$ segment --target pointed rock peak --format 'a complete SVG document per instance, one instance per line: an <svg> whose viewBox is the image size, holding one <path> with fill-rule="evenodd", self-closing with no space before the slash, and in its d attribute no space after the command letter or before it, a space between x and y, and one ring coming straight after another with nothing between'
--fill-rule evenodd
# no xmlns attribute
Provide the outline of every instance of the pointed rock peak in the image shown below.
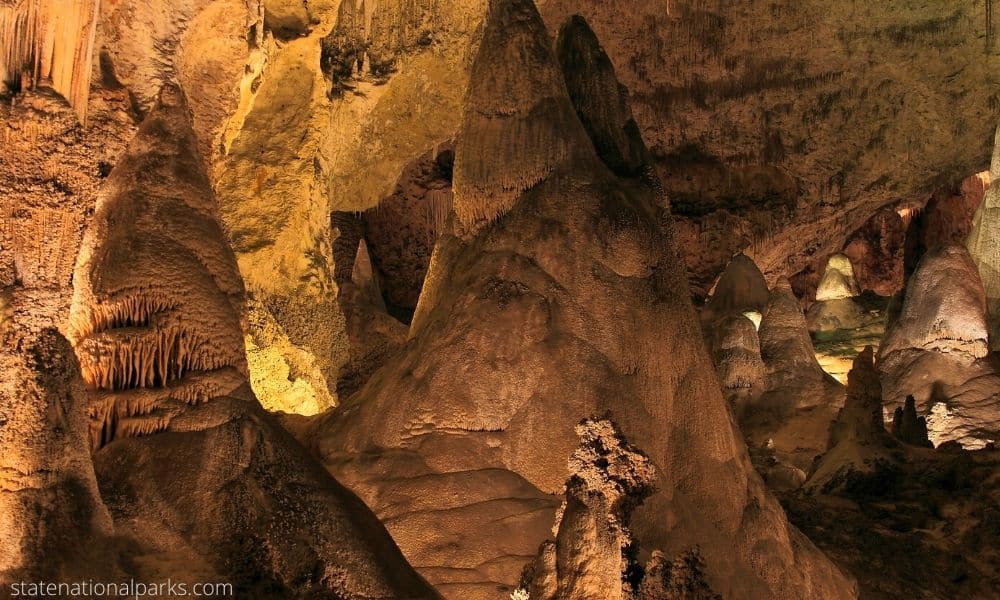
<svg viewBox="0 0 1000 600"><path fill-rule="evenodd" d="M842 299L858 296L860 292L855 278L852 264L849 258L840 252L829 257L825 270L816 292L816 301L824 301Z"/></svg>
<svg viewBox="0 0 1000 600"><path fill-rule="evenodd" d="M592 140L598 155L610 169L619 175L628 177L639 175L650 166L651 158L632 115L628 102L627 91L618 81L613 65L586 20L581 15L574 15L567 20L560 30L557 42L557 52L571 100L584 127Z"/></svg>
<svg viewBox="0 0 1000 600"><path fill-rule="evenodd" d="M887 436L883 422L882 391L878 373L875 367L874 354L871 346L867 346L855 359L848 375L847 397L844 405L830 431L829 448L845 441L852 440L865 444L886 442Z"/></svg>
<svg viewBox="0 0 1000 600"><path fill-rule="evenodd" d="M89 392L92 445L97 448L116 438L147 434L167 429L172 420L193 405L231 393L248 381L240 318L243 311L244 290L234 257L219 222L213 192L200 160L185 97L179 88L169 84L104 184L91 225L85 234L74 274L74 291L68 335L78 356Z"/></svg>
<svg viewBox="0 0 1000 600"><path fill-rule="evenodd" d="M351 277L352 281L367 299L379 306L384 307L384 302L377 275L373 266L365 239L359 240Z"/></svg>
<svg viewBox="0 0 1000 600"><path fill-rule="evenodd" d="M753 260L741 252L733 257L721 275L710 298L703 311L703 319L707 322L712 322L729 314L749 312L763 312L770 296L765 278Z"/></svg>
<svg viewBox="0 0 1000 600"><path fill-rule="evenodd" d="M454 181L454 207L460 232L470 234L507 213L515 204L521 193L548 177L559 165L572 160L575 167L586 170L590 161L596 161L586 135L570 103L563 77L550 46L548 34L532 0L491 0L480 47L472 67L463 120L457 139Z"/></svg>

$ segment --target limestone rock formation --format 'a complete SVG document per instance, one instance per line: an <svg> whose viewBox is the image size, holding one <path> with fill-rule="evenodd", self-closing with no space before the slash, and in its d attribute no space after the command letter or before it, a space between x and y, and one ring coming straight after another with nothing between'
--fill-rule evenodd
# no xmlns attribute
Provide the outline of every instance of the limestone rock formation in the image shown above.
<svg viewBox="0 0 1000 600"><path fill-rule="evenodd" d="M928 447L933 448L933 444L929 441L926 419L922 416L917 415L914 396L907 396L903 406L895 409L892 420L891 432L894 437L910 445Z"/></svg>
<svg viewBox="0 0 1000 600"><path fill-rule="evenodd" d="M837 253L829 257L823 276L817 288L815 296L816 301L810 306L807 316L810 331L827 331L841 329L857 329L862 325L865 316L863 308L855 299L860 293L851 262L846 255Z"/></svg>
<svg viewBox="0 0 1000 600"><path fill-rule="evenodd" d="M7 590L13 582L42 580L55 581L91 577L109 577L117 573L112 520L100 497L91 459L84 388L72 347L54 328L33 332L21 322L2 325L0 355L0 442L4 450L0 459L0 584Z"/></svg>
<svg viewBox="0 0 1000 600"><path fill-rule="evenodd" d="M656 480L655 469L648 459L624 440L614 424L606 420L597 421L588 419L577 425L576 432L580 437L580 445L570 458L568 467L571 474L566 483L563 502L557 514L554 542L544 543L534 564L527 567L529 597L541 600L567 600L599 597L622 600L636 596L638 566L633 555L635 544L628 527L632 511L652 492Z"/></svg>
<svg viewBox="0 0 1000 600"><path fill-rule="evenodd" d="M1000 425L1000 380L992 363L988 358L988 330L986 301L976 268L966 249L959 245L946 245L927 253L922 259L908 284L900 316L890 327L879 353L879 368L882 378L885 403L891 409L902 405L905 398L912 395L916 401L916 412L926 417L930 439L935 445L954 440L967 447L980 447L995 437Z"/></svg>
<svg viewBox="0 0 1000 600"><path fill-rule="evenodd" d="M97 448L117 438L150 433L168 428L172 419L188 407L232 392L247 381L240 325L243 290L232 253L219 226L212 192L199 160L187 106L180 88L166 87L161 94L160 109L145 120L136 137L107 179L99 197L93 222L86 233L74 275L74 295L67 335L77 351L89 392L93 447Z"/></svg>
<svg viewBox="0 0 1000 600"><path fill-rule="evenodd" d="M15 93L47 83L72 105L81 122L86 120L97 22L100 2L96 0L14 0L0 4L0 91Z"/></svg>
<svg viewBox="0 0 1000 600"><path fill-rule="evenodd" d="M758 333L762 358L766 370L764 390L758 401L745 410L741 422L742 429L754 445L771 445L782 460L802 469L807 469L815 455L821 453L825 447L827 428L844 402L844 387L822 369L816 358L804 314L786 279L782 278L775 285L763 313Z"/></svg>
<svg viewBox="0 0 1000 600"><path fill-rule="evenodd" d="M99 484L138 579L166 578L167 564L187 565L172 575L183 581L209 575L234 584L237 595L264 598L316 595L349 598L436 598L436 593L411 569L384 528L361 501L331 478L254 400L248 389L240 323L244 295L233 255L218 224L217 207L203 170L183 91L169 85L108 179L84 242L74 279L75 293L69 327L89 390L90 437Z"/></svg>
<svg viewBox="0 0 1000 600"><path fill-rule="evenodd" d="M575 428L582 442L569 461L570 476L565 486L565 498L557 515L554 540L543 543L535 560L525 568L521 587L512 597L521 591L538 600L582 600L591 598L651 600L685 599L712 600L720 599L705 581L703 564L698 548L689 549L671 562L661 551L655 551L643 569L637 561L635 542L628 528L632 512L653 490L655 471L648 458L626 442L611 421L586 419Z"/></svg>
<svg viewBox="0 0 1000 600"><path fill-rule="evenodd" d="M870 290L881 296L891 296L904 289L904 260L907 226L897 208L889 205L875 212L866 223L850 235L842 251L851 261L859 287L863 290Z"/></svg>
<svg viewBox="0 0 1000 600"><path fill-rule="evenodd" d="M742 417L748 406L753 405L764 391L766 369L761 356L760 342L755 324L747 317L736 314L723 319L716 324L711 345L712 356L724 395L733 408L738 419Z"/></svg>
<svg viewBox="0 0 1000 600"><path fill-rule="evenodd" d="M363 238L358 245L350 282L341 283L339 301L345 315L350 346L350 361L337 382L339 395L346 397L361 387L367 380L407 340L407 327L387 313L377 275Z"/></svg>
<svg viewBox="0 0 1000 600"><path fill-rule="evenodd" d="M492 1L456 147L453 228L439 239L412 325L410 342L349 401L316 424L310 437L329 468L363 497L383 519L412 563L448 596L469 599L494 597L498 586L514 586L519 567L545 537L553 507L541 494L558 492L567 476L564 458L576 445L573 427L583 417L608 411L632 442L642 447L659 472L658 489L633 515L633 531L641 546L675 554L698 544L703 549L710 585L729 597L852 597L854 585L792 528L751 467L713 376L685 285L684 269L670 243L659 193L642 181L616 177L599 159L573 107L533 3ZM782 548L775 562L756 560L761 547ZM487 485L478 474L496 473Z"/></svg>
<svg viewBox="0 0 1000 600"><path fill-rule="evenodd" d="M539 8L551 30L576 13L586 18L602 42L622 82L631 90L632 108L642 136L657 160L657 169L672 203L679 237L697 291L703 295L734 253L748 248L769 281L800 271L812 259L839 251L849 234L861 227L878 208L896 201L924 199L939 182L974 173L989 159L989 137L998 120L996 97L1000 52L986 52L984 7L983 3L831 3L820 0L784 0L756 3L703 2L698 0L645 1L630 3L627 8L599 0L538 0Z"/></svg>
<svg viewBox="0 0 1000 600"><path fill-rule="evenodd" d="M652 168L652 159L642 139L628 103L627 91L617 80L613 65L584 18L575 14L563 24L558 35L556 52L566 83L568 91L581 122L588 133L598 155L609 168L620 176L636 176Z"/></svg>
<svg viewBox="0 0 1000 600"><path fill-rule="evenodd" d="M990 321L991 349L995 350L1000 348L1000 244L996 232L996 224L1000 214L1000 183L992 185L974 214L972 226L966 245L979 273L985 293ZM991 182L1000 182L1000 127L996 131L995 146L990 171Z"/></svg>
<svg viewBox="0 0 1000 600"><path fill-rule="evenodd" d="M815 299L819 302L853 297L859 295L860 291L854 276L854 271L850 260L846 255L838 253L833 255L828 259L824 273L817 290Z"/></svg>
<svg viewBox="0 0 1000 600"><path fill-rule="evenodd" d="M964 247L957 245L945 245L927 253L908 283L905 299L900 316L890 328L880 351L880 356L887 357L894 352L908 348L921 349L962 356L969 360L987 356L989 334L986 319L986 303L982 285L974 264Z"/></svg>
<svg viewBox="0 0 1000 600"><path fill-rule="evenodd" d="M849 472L858 471L871 472L875 467L875 461L883 456L893 443L884 426L882 391L878 372L875 367L872 347L868 347L855 358L854 365L848 375L847 398L835 421L830 428L827 450L815 467L806 485L812 488L823 488L827 493L842 483Z"/></svg>
<svg viewBox="0 0 1000 600"><path fill-rule="evenodd" d="M701 312L703 322L709 325L718 319L731 314L751 311L763 313L770 296L767 283L753 259L741 253L733 257L726 267L715 286L714 291Z"/></svg>

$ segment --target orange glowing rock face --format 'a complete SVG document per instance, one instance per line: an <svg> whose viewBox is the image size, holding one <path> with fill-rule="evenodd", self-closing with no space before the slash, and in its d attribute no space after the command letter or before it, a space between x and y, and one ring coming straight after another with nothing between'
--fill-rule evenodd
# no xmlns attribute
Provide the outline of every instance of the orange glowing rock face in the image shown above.
<svg viewBox="0 0 1000 600"><path fill-rule="evenodd" d="M180 90L168 87L162 92L160 102L109 177L98 201L94 222L84 239L74 278L74 296L68 333L79 357L84 378L90 393L93 447L98 447L118 437L146 434L166 428L185 406L230 393L246 381L246 366L240 322L243 290L233 257L217 220L213 196L197 155L186 103Z"/></svg>
<svg viewBox="0 0 1000 600"><path fill-rule="evenodd" d="M100 0L24 0L13 5L0 6L0 87L16 81L24 88L47 82L74 107L81 121L86 121L94 45Z"/></svg>

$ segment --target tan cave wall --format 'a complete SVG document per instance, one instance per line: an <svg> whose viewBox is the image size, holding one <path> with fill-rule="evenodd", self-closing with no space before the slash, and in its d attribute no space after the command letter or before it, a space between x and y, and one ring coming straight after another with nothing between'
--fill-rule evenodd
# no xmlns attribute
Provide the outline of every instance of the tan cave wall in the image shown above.
<svg viewBox="0 0 1000 600"><path fill-rule="evenodd" d="M539 9L551 29L576 12L586 16L610 56L623 83L630 89L633 111L671 200L695 292L702 296L733 254L745 248L773 284L777 276L798 273L815 254L830 255L880 206L895 200L927 195L940 180L957 180L988 165L993 129L1000 114L1000 51L986 52L985 0L956 0L948 2L779 0L775 1L692 0L607 2L599 0L538 0Z"/></svg>

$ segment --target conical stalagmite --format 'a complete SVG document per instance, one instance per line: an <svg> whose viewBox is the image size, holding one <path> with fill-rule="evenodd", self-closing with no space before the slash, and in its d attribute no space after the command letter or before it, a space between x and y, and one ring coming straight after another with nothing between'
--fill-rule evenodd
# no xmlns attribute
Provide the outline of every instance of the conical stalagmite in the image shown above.
<svg viewBox="0 0 1000 600"><path fill-rule="evenodd" d="M450 598L484 599L511 592L523 565L548 535L558 493L568 475L564 458L578 445L573 427L585 416L608 412L631 442L644 450L659 473L656 492L633 514L632 530L640 545L674 555L698 545L702 550L710 585L728 598L844 598L856 595L854 584L791 525L752 467L718 387L687 290L683 264L676 258L659 193L642 180L618 178L599 161L572 107L534 5L529 0L495 1L491 5L469 92L470 99L456 149L454 230L439 238L407 345L354 396L318 423L310 436L329 468L371 504L415 566Z"/></svg>
<svg viewBox="0 0 1000 600"><path fill-rule="evenodd" d="M583 17L574 14L560 29L557 41L556 51L569 93L581 122L591 138L598 155L607 166L618 175L627 177L640 175L646 169L651 168L652 159L642 139L628 103L627 91L617 80L612 63L601 47L597 38Z"/></svg>
<svg viewBox="0 0 1000 600"><path fill-rule="evenodd" d="M844 402L844 386L822 369L816 358L803 312L787 280L783 278L775 284L764 311L758 332L762 357L766 370L764 392L756 403L744 412L740 422L742 430L755 445L772 445L780 457L791 462L801 469L808 469L814 456L822 452L826 444L827 428Z"/></svg>
<svg viewBox="0 0 1000 600"><path fill-rule="evenodd" d="M179 89L169 85L108 179L77 266L70 329L88 386L97 478L120 536L131 541L129 565L136 580L204 581L206 576L233 583L235 596L258 598L318 597L397 599L430 599L438 596L409 566L382 525L361 501L331 478L257 403L249 391L240 322L244 296L235 261L217 220L214 196L203 171L185 97ZM185 565L162 574L162 564Z"/></svg>
<svg viewBox="0 0 1000 600"><path fill-rule="evenodd" d="M876 460L885 457L888 450L896 445L884 427L882 393L878 373L875 368L873 351L870 345L857 356L848 375L847 396L844 405L830 429L828 447L805 485L809 488L821 489L825 492L833 491L835 486L843 485L849 472L870 472L876 468Z"/></svg>
<svg viewBox="0 0 1000 600"><path fill-rule="evenodd" d="M915 407L915 400L913 396L907 396L904 406L896 408L893 415L891 432L894 437L910 445L926 447L934 447L929 440L926 419L922 416L918 416Z"/></svg>
<svg viewBox="0 0 1000 600"><path fill-rule="evenodd" d="M854 276L853 266L850 260L846 255L839 253L833 255L828 259L824 273L816 292L816 301L823 301L836 300L854 297L859 295L860 291Z"/></svg>

